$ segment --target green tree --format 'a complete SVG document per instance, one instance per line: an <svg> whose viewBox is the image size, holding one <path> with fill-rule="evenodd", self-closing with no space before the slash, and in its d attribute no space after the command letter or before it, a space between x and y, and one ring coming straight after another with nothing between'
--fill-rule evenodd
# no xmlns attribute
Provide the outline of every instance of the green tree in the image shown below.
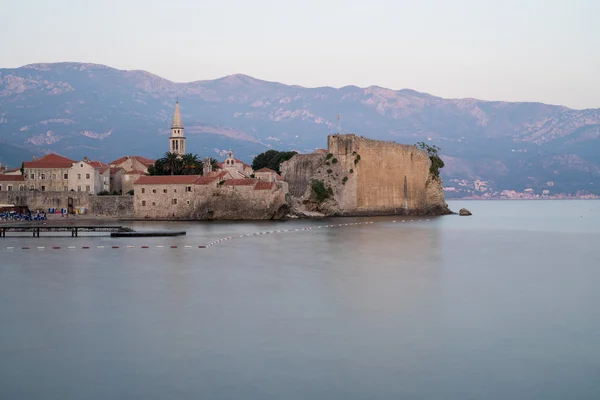
<svg viewBox="0 0 600 400"><path fill-rule="evenodd" d="M164 170L171 175L180 175L180 173L183 169L183 163L181 159L178 154L170 152L166 152L164 157Z"/></svg>
<svg viewBox="0 0 600 400"><path fill-rule="evenodd" d="M271 149L258 155L253 159L252 166L253 170L258 170L265 167L275 170L278 173L280 173L280 167L281 163L288 160L296 154L298 153L294 151L284 152Z"/></svg>
<svg viewBox="0 0 600 400"><path fill-rule="evenodd" d="M445 165L442 159L440 158L439 153L442 149L435 145L429 145L424 142L417 142L416 145L419 148L427 152L431 161L430 173L436 177L439 177L439 170L443 168Z"/></svg>
<svg viewBox="0 0 600 400"><path fill-rule="evenodd" d="M24 162L22 162L20 170L22 176L23 174L24 176Z"/></svg>
<svg viewBox="0 0 600 400"><path fill-rule="evenodd" d="M182 175L194 175L201 174L202 170L201 164L199 159L197 155L192 153L188 153L183 155L181 160L182 164Z"/></svg>

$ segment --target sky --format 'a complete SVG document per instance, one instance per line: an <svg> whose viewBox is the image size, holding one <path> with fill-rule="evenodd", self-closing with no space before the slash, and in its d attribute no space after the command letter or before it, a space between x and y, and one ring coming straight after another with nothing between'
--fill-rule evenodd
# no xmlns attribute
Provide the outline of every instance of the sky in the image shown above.
<svg viewBox="0 0 600 400"><path fill-rule="evenodd" d="M531 101L565 105L574 108L600 108L600 0L594 0L301 0L92 0L0 0L0 68L13 68L32 63L70 61L104 64L119 69L142 69L177 82L212 79L240 72L261 79L311 87L356 85L362 87L376 85L392 89L408 88L446 98L475 98L487 100Z"/></svg>

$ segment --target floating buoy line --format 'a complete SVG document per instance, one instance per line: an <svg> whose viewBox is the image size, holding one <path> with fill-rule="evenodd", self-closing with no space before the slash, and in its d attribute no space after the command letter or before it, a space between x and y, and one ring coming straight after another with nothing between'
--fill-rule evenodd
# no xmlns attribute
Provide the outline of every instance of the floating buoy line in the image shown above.
<svg viewBox="0 0 600 400"><path fill-rule="evenodd" d="M78 246L7 246L2 248L6 250L70 250L115 249L119 249L123 248L128 249L146 249L155 248L162 249L166 248L173 249L204 249L214 247L227 241L265 235L270 235L286 233L297 233L322 229L338 228L361 225L367 225L377 223L390 223L389 221L363 221L359 222L321 225L301 228L263 231L224 237L205 244L195 245L152 245L143 245L139 246L129 245L122 246L116 245ZM429 221L428 217L427 219L390 221L393 223L412 223Z"/></svg>

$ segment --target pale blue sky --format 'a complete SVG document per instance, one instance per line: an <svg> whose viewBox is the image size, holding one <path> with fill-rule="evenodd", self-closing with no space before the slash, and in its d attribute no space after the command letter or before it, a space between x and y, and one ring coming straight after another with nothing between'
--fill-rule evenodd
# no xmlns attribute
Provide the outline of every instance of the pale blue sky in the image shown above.
<svg viewBox="0 0 600 400"><path fill-rule="evenodd" d="M600 0L411 0L305 0L301 1L269 0L119 0L88 1L84 0L0 0L0 67L14 67L37 62L75 61L100 63L121 69L142 69L178 82L215 78L234 73L243 73L262 79L309 86L377 85L394 89L409 88L444 97L472 97L490 100L537 101L579 108L600 107Z"/></svg>

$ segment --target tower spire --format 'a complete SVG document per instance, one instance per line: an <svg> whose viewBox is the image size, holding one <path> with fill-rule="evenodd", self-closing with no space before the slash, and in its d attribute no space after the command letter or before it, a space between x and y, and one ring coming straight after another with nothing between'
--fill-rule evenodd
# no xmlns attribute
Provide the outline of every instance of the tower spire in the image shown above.
<svg viewBox="0 0 600 400"><path fill-rule="evenodd" d="M169 138L170 144L170 152L175 154L181 155L185 154L185 144L184 129L181 117L179 105L177 98L172 124L171 131L171 137Z"/></svg>
<svg viewBox="0 0 600 400"><path fill-rule="evenodd" d="M177 99L171 129L183 129L183 125L180 113L180 109L179 104Z"/></svg>

